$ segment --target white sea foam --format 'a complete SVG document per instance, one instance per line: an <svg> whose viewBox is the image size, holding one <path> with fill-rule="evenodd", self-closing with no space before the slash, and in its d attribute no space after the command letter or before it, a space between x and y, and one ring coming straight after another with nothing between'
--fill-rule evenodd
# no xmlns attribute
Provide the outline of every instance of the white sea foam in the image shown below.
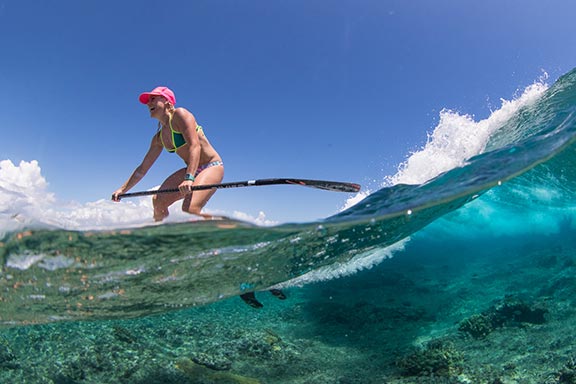
<svg viewBox="0 0 576 384"><path fill-rule="evenodd" d="M353 257L350 261L343 263L334 263L310 272L298 277L277 285L271 288L284 288L292 286L302 286L314 282L330 280L354 274L362 270L369 269L379 264L384 260L393 257L394 253L404 250L405 244L409 241L409 237L385 248L376 248L362 253Z"/></svg>
<svg viewBox="0 0 576 384"><path fill-rule="evenodd" d="M539 81L527 87L521 94L510 101L501 99L501 107L491 113L489 117L476 122L472 116L445 109L440 112L439 123L428 137L427 142L423 148L411 154L405 162L400 165L396 174L386 179L383 186L389 186L399 184L422 184L443 173L455 168L463 166L471 157L481 154L484 150L491 136L497 131L521 108L534 103L540 98L548 87L544 82L547 78L546 73Z"/></svg>
<svg viewBox="0 0 576 384"><path fill-rule="evenodd" d="M483 152L491 136L522 107L530 105L536 102L548 88L546 82L548 76L545 72L538 81L527 87L511 100L501 99L501 105L499 109L493 111L488 118L476 122L473 116L446 109L442 110L439 115L439 121L433 132L428 134L426 144L420 149L410 154L404 162L399 165L396 174L384 177L380 187L388 187L399 184L422 184L445 172L458 167L464 166L469 159ZM356 204L374 191L364 190L346 201L341 210L345 210Z"/></svg>

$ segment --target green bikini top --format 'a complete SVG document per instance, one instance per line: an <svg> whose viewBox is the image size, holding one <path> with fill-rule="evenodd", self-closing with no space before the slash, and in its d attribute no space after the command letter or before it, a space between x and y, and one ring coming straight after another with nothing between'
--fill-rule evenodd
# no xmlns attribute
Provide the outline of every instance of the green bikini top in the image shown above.
<svg viewBox="0 0 576 384"><path fill-rule="evenodd" d="M186 144L186 142L182 133L174 130L172 126L172 114L169 119L169 126L171 133L173 148L167 147L163 140L161 132L161 127L158 133L160 137L161 142L163 146L168 152L173 153L178 149ZM196 132L199 134L203 134L203 130L201 126L197 124L196 127Z"/></svg>

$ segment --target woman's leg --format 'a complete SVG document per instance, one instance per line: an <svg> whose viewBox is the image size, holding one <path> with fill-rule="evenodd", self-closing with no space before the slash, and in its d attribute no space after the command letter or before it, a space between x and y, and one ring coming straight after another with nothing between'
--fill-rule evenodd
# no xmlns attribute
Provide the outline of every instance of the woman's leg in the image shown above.
<svg viewBox="0 0 576 384"><path fill-rule="evenodd" d="M183 198L182 193L166 193L164 194L158 194L153 196L154 218L155 221L161 221L167 217L168 217L169 213L168 207L177 201ZM182 168L171 175L164 181L160 187L160 189L172 189L177 188L184 179L186 168Z"/></svg>
<svg viewBox="0 0 576 384"><path fill-rule="evenodd" d="M217 189L210 189L208 190L204 190L194 191L190 194L186 195L182 206L182 210L189 213L202 216L209 219L213 216L200 213ZM198 174L195 179L194 185L219 184L222 182L224 174L224 167L221 165L215 165L205 169Z"/></svg>

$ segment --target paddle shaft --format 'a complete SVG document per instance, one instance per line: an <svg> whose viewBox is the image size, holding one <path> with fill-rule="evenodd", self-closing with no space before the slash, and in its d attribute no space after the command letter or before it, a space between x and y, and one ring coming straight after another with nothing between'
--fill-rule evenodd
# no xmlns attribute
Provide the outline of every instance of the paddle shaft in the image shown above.
<svg viewBox="0 0 576 384"><path fill-rule="evenodd" d="M255 186L278 185L296 185L332 191L353 193L359 191L361 187L360 185L353 183L329 181L320 180L298 179L274 178L276 179L264 179L233 182L218 184L196 185L191 187L192 191L212 189L222 189ZM166 189L126 193L118 195L118 199L129 197L145 196L166 193L175 193L180 192L177 187L172 189Z"/></svg>

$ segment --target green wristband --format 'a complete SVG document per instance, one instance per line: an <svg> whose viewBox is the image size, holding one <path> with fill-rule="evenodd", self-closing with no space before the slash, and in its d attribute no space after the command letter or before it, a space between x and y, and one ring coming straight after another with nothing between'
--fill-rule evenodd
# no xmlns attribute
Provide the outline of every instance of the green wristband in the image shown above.
<svg viewBox="0 0 576 384"><path fill-rule="evenodd" d="M190 174L191 173L186 173L184 179L184 180L189 181L194 181L195 179L194 175Z"/></svg>

